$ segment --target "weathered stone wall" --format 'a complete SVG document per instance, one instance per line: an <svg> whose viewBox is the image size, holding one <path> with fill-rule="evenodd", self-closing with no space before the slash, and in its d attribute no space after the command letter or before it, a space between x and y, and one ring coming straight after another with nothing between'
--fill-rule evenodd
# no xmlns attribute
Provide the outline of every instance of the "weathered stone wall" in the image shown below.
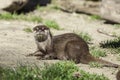
<svg viewBox="0 0 120 80"><path fill-rule="evenodd" d="M120 0L102 0L101 11L101 16L106 19L108 19L108 20L120 23Z"/></svg>

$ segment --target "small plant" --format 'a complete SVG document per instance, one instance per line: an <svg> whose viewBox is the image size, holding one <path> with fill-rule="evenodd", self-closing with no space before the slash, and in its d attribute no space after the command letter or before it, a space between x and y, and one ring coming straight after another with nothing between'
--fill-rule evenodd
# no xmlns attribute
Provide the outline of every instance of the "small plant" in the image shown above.
<svg viewBox="0 0 120 80"><path fill-rule="evenodd" d="M44 67L41 69L36 66L35 67L25 66L20 66L16 68L10 69L6 69L0 68L0 80L110 80L103 75L91 74L79 69L75 63L68 61L62 61L51 65L48 65ZM81 75L79 77L75 77L73 74L76 72L77 72Z"/></svg>
<svg viewBox="0 0 120 80"><path fill-rule="evenodd" d="M95 67L100 68L102 68L102 65L96 62L91 62L89 63L90 67L95 68Z"/></svg>
<svg viewBox="0 0 120 80"><path fill-rule="evenodd" d="M118 37L115 39L103 41L100 43L100 47L105 48L107 48L109 52L111 52L113 54L119 54L120 56L120 37Z"/></svg>
<svg viewBox="0 0 120 80"><path fill-rule="evenodd" d="M116 28L120 28L120 24L114 24L115 29Z"/></svg>
<svg viewBox="0 0 120 80"><path fill-rule="evenodd" d="M24 18L23 19L23 20L33 22L37 22L38 23L42 22L43 19L39 16L29 16ZM22 19L21 18L21 20L22 20Z"/></svg>
<svg viewBox="0 0 120 80"><path fill-rule="evenodd" d="M26 66L21 66L17 68L8 69L10 68L6 69L4 69L0 68L1 70L1 74L0 72L1 78L0 80L40 80L40 71L39 73L40 69L38 67L34 68L33 68Z"/></svg>
<svg viewBox="0 0 120 80"><path fill-rule="evenodd" d="M64 61L66 62L62 61L64 62L59 62L50 66L45 68L42 73L42 79L45 80L110 80L103 75L90 74L82 70L81 70L72 62L66 61L68 62ZM72 75L76 72L77 72L81 75L77 78Z"/></svg>
<svg viewBox="0 0 120 80"><path fill-rule="evenodd" d="M55 30L60 30L60 27L59 26L55 21L51 20L46 20L45 23L45 25L49 27L50 28L57 29Z"/></svg>
<svg viewBox="0 0 120 80"><path fill-rule="evenodd" d="M3 13L5 14L0 14L0 19L7 20L23 20L28 21L39 22L37 23L42 22L42 18L37 16L32 16L21 14L20 15L13 13L15 14L7 13Z"/></svg>
<svg viewBox="0 0 120 80"><path fill-rule="evenodd" d="M51 9L60 10L60 7L59 9L58 5L51 5Z"/></svg>
<svg viewBox="0 0 120 80"><path fill-rule="evenodd" d="M120 47L120 37L117 38L112 40L107 40L100 43L100 47L107 48L116 48Z"/></svg>
<svg viewBox="0 0 120 80"><path fill-rule="evenodd" d="M38 5L36 8L38 11L44 11L49 7L43 7Z"/></svg>
<svg viewBox="0 0 120 80"><path fill-rule="evenodd" d="M91 74L81 70L80 72L82 75L83 76L79 79L76 80L110 80L102 74L103 75Z"/></svg>
<svg viewBox="0 0 120 80"><path fill-rule="evenodd" d="M46 79L51 80L72 80L72 73L79 70L77 66L74 66L76 65L72 62L67 62L69 61L65 62L59 62L50 66L45 68L42 72L42 79L44 80L48 80ZM52 75L52 76L51 77L51 75Z"/></svg>
<svg viewBox="0 0 120 80"><path fill-rule="evenodd" d="M95 57L99 58L100 57L105 57L106 56L106 52L100 49L93 47L90 48L90 53Z"/></svg>
<svg viewBox="0 0 120 80"><path fill-rule="evenodd" d="M107 48L106 50L112 54L119 54L120 57L120 47L116 48Z"/></svg>
<svg viewBox="0 0 120 80"><path fill-rule="evenodd" d="M90 19L94 20L98 20L102 19L100 16L96 15L92 15L91 14Z"/></svg>
<svg viewBox="0 0 120 80"><path fill-rule="evenodd" d="M91 36L87 33L79 32L81 33L78 32L74 32L86 41L86 42L90 42L92 40Z"/></svg>
<svg viewBox="0 0 120 80"><path fill-rule="evenodd" d="M58 5L53 4L49 4L49 5L46 6L48 7L42 7L38 5L36 8L37 10L42 11L55 10L60 10L60 7L59 9Z"/></svg>
<svg viewBox="0 0 120 80"><path fill-rule="evenodd" d="M31 33L32 32L31 28L27 27L29 28L25 28L22 30L28 33Z"/></svg>

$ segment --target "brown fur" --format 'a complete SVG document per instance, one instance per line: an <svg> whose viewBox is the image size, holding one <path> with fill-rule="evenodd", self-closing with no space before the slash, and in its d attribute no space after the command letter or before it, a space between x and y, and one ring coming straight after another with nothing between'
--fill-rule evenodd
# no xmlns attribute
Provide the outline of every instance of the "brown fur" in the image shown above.
<svg viewBox="0 0 120 80"><path fill-rule="evenodd" d="M118 80L120 80L120 69L117 73L116 78Z"/></svg>
<svg viewBox="0 0 120 80"><path fill-rule="evenodd" d="M52 49L52 55L49 56L51 56L58 59L63 60L72 60L76 63L81 63L88 64L90 62L98 62L102 64L104 66L114 67L118 67L119 65L108 62L101 59L95 58L89 53L89 48L87 44L82 38L77 35L73 33L67 33L59 35L52 37L54 38L48 38L51 39L51 45L49 45L50 46L49 48L48 45L47 44L46 47L47 47L46 50L45 51L51 47L52 48L51 51ZM40 25L36 27L41 27L41 25ZM44 27L46 27L45 25Z"/></svg>
<svg viewBox="0 0 120 80"><path fill-rule="evenodd" d="M102 64L103 66L110 67L118 67L119 65L108 62L101 59L96 58L92 56L89 52L89 48L86 42L81 38L77 35L73 33L64 33L66 34L59 35L54 37L53 40L54 45L53 43L53 49L55 53L55 55L56 55L58 59L63 59L72 60L76 62L77 63L81 63L88 64L90 62L98 62Z"/></svg>
<svg viewBox="0 0 120 80"><path fill-rule="evenodd" d="M35 41L37 45L37 50L33 53L26 56L39 56L39 59L44 59L46 55L46 58L49 57L47 54L52 53L53 49L52 51L53 48L51 47L53 46L52 43L52 36L49 28L48 28L44 25L37 25L39 26L35 26L33 29ZM40 53L41 52L43 53Z"/></svg>

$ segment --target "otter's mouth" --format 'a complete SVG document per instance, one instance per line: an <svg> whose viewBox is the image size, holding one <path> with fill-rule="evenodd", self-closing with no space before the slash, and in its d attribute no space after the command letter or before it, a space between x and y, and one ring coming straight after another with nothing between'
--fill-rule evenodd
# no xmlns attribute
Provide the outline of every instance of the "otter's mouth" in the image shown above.
<svg viewBox="0 0 120 80"><path fill-rule="evenodd" d="M42 42L46 40L47 40L47 35L43 34L38 34L37 36L36 34L36 39L38 42Z"/></svg>

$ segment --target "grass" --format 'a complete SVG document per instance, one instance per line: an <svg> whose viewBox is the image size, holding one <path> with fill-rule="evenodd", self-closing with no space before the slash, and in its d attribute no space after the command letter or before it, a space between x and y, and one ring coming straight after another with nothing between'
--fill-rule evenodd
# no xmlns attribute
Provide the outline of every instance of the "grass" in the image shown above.
<svg viewBox="0 0 120 80"><path fill-rule="evenodd" d="M38 11L43 11L48 10L48 7L42 7L38 5L36 8Z"/></svg>
<svg viewBox="0 0 120 80"><path fill-rule="evenodd" d="M120 47L120 37L117 37L117 38L110 40L103 41L100 43L100 47L105 48L116 48Z"/></svg>
<svg viewBox="0 0 120 80"><path fill-rule="evenodd" d="M91 74L82 70L78 69L80 68L76 66L73 62L63 61L61 62L60 62L50 65L45 66L41 69L37 67L36 67L20 66L16 68L10 69L6 69L0 68L0 80L110 80L103 75ZM75 72L77 72L81 75L78 77L73 76Z"/></svg>
<svg viewBox="0 0 120 80"><path fill-rule="evenodd" d="M94 67L98 68L102 68L102 65L96 62L90 62L89 64L91 68L96 68Z"/></svg>
<svg viewBox="0 0 120 80"><path fill-rule="evenodd" d="M101 20L102 18L100 16L96 15L91 15L90 18L92 20Z"/></svg>
<svg viewBox="0 0 120 80"><path fill-rule="evenodd" d="M113 54L119 54L120 56L120 37L117 37L117 38L109 40L103 41L100 43L100 47L108 49L109 52Z"/></svg>
<svg viewBox="0 0 120 80"><path fill-rule="evenodd" d="M59 62L61 63L57 63L45 68L42 73L43 73L42 76L43 80L75 80L73 79L72 78L72 73L79 70L77 66L74 65L76 64L69 62ZM52 76L51 77L51 75L52 75Z"/></svg>
<svg viewBox="0 0 120 80"><path fill-rule="evenodd" d="M51 5L50 7L51 9L60 10L59 6L57 5Z"/></svg>
<svg viewBox="0 0 120 80"><path fill-rule="evenodd" d="M37 68L32 68L25 66L19 66L21 67L10 69L4 69L0 68L1 74L0 72L1 78L0 80L39 80L40 78L39 74L40 76L40 74L39 70L40 72L39 68L35 67Z"/></svg>
<svg viewBox="0 0 120 80"><path fill-rule="evenodd" d="M20 14L20 15L13 13L15 14L7 13L3 13L5 14L0 14L0 19L5 20L22 20L26 21L37 22L37 23L42 22L42 18L37 16L29 15Z"/></svg>
<svg viewBox="0 0 120 80"><path fill-rule="evenodd" d="M120 57L120 47L118 48L108 48L105 50L112 54L118 54Z"/></svg>
<svg viewBox="0 0 120 80"><path fill-rule="evenodd" d="M114 24L113 26L116 28L120 28L120 24Z"/></svg>
<svg viewBox="0 0 120 80"><path fill-rule="evenodd" d="M90 49L90 53L95 57L99 58L100 57L105 57L106 56L106 52L100 49L95 47L91 47Z"/></svg>
<svg viewBox="0 0 120 80"><path fill-rule="evenodd" d="M40 11L44 11L55 10L60 10L60 9L57 5L53 4L49 4L49 5L46 6L48 7L42 7L38 5L36 8L36 9Z"/></svg>
<svg viewBox="0 0 120 80"><path fill-rule="evenodd" d="M84 32L85 33L81 32L80 33L78 32L73 32L78 35L82 38L87 42L90 42L92 39L90 35L89 34Z"/></svg>
<svg viewBox="0 0 120 80"><path fill-rule="evenodd" d="M58 23L53 20L45 20L44 24L50 28L56 29L57 30L61 30L61 29L58 24Z"/></svg>
<svg viewBox="0 0 120 80"><path fill-rule="evenodd" d="M28 33L32 33L32 29L28 27L26 28L25 28L22 30Z"/></svg>
<svg viewBox="0 0 120 80"><path fill-rule="evenodd" d="M42 18L38 16L28 15L20 14L20 15L13 13L15 14L7 13L3 13L5 14L0 14L0 19L5 20L22 20L27 21L41 23L39 22L43 23L50 28L57 29L55 30L60 30L61 29L58 24L58 23L53 20L44 20L44 22ZM31 32L31 30L27 28L23 30L26 32Z"/></svg>

